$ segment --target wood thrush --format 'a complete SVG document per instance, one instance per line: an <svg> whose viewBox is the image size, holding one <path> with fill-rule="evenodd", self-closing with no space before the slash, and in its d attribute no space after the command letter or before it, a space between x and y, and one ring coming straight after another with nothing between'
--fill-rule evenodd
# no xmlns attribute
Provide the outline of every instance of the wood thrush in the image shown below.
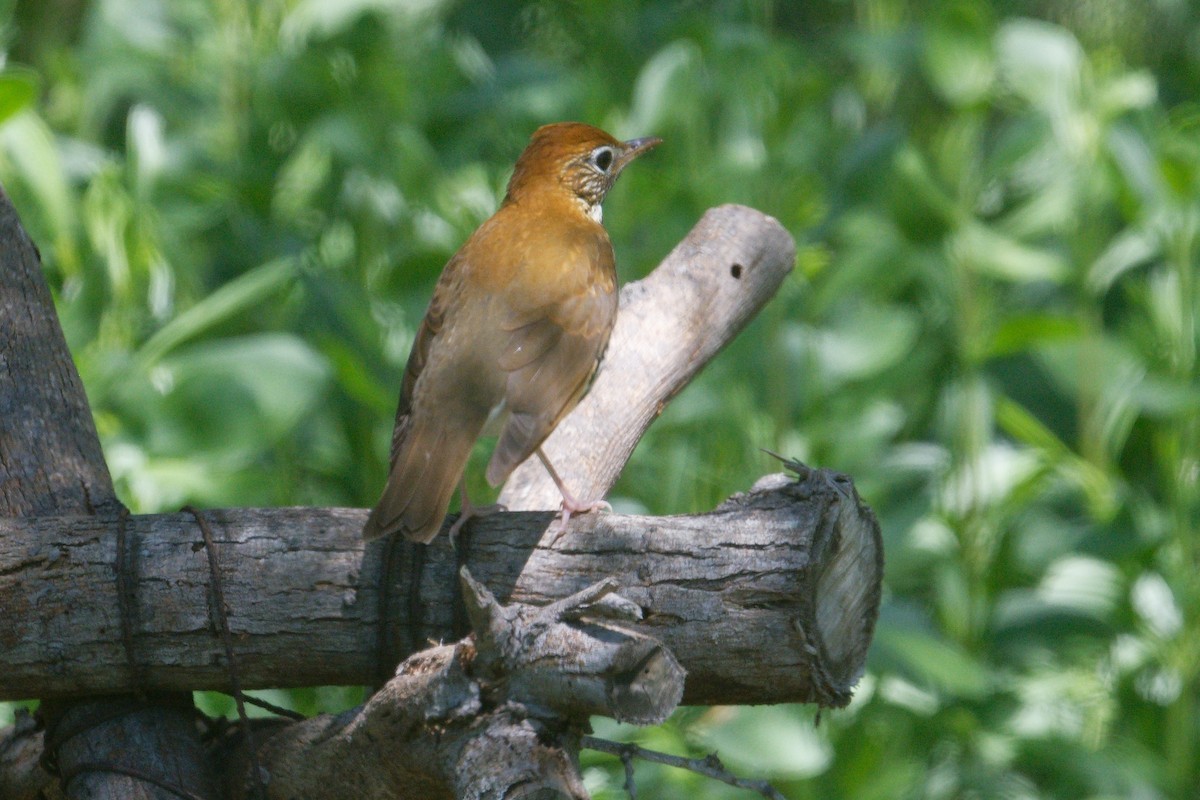
<svg viewBox="0 0 1200 800"><path fill-rule="evenodd" d="M581 503L573 498L541 451L540 444L584 395L609 339L617 311L617 279L611 241L601 223L601 202L627 164L662 141L651 137L622 142L594 127L578 123L557 123L539 128L518 160L499 210L476 230L444 268L412 348L403 377L393 436L388 482L363 531L367 540L401 531L408 539L427 543L438 534L456 485L460 485L471 450L485 428L500 434L485 474L490 484L499 486L517 466L536 451L563 494L563 524L572 512L592 510L603 503ZM473 512L464 489L462 522Z"/></svg>

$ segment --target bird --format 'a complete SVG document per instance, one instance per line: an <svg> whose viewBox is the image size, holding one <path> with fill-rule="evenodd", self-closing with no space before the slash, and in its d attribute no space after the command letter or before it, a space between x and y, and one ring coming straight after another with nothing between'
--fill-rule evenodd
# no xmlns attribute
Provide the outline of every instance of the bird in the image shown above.
<svg viewBox="0 0 1200 800"><path fill-rule="evenodd" d="M463 478L471 451L482 434L499 434L486 471L486 480L498 487L518 465L536 453L562 494L561 520L564 530L570 515L609 507L601 501L577 501L540 448L544 440L585 394L606 348L617 314L617 277L612 243L602 223L602 201L627 165L663 141L654 136L621 141L600 129L577 121L539 126L518 159L499 208L465 242L444 267L414 340L401 383L386 484L364 527L362 536L369 540L400 533L410 541L428 543L438 535L456 487L461 491L462 511L451 531L452 537L469 518L503 508L471 506Z"/></svg>

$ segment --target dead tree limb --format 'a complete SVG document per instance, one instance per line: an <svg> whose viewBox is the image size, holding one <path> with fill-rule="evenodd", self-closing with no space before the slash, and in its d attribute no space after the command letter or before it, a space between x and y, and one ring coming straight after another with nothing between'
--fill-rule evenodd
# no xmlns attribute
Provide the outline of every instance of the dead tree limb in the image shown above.
<svg viewBox="0 0 1200 800"><path fill-rule="evenodd" d="M465 603L477 633L459 643L428 649L402 662L394 678L359 710L305 721L276 734L263 749L273 797L311 796L313 786L321 786L321 797L508 798L517 786L525 797L543 788L571 798L587 798L575 759L581 723L594 713L646 725L663 721L676 706L683 691L684 672L666 649L652 638L622 626L637 621L638 607L611 593L616 584L610 578L548 606L500 605L486 588L462 570Z"/></svg>

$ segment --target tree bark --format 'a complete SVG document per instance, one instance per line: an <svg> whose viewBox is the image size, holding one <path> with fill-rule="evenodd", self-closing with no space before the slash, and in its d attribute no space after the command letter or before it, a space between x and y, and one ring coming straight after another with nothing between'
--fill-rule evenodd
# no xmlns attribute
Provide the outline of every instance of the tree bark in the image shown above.
<svg viewBox="0 0 1200 800"><path fill-rule="evenodd" d="M12 517L51 514L91 513L93 509L115 503L115 494L86 397L57 318L50 292L43 277L38 251L26 234L7 195L0 188L0 516Z"/></svg>
<svg viewBox="0 0 1200 800"><path fill-rule="evenodd" d="M613 594L616 582L608 578L572 596L540 608L518 604L504 607L463 569L464 600L475 634L459 643L432 648L406 659L390 682L361 708L338 716L322 715L278 732L263 749L274 797L311 796L314 785L327 797L511 798L517 786L525 797L540 789L587 800L576 760L581 724L592 713L641 724L661 723L679 702L685 674L671 654L652 638L623 626L641 616L637 606Z"/></svg>
<svg viewBox="0 0 1200 800"><path fill-rule="evenodd" d="M27 236L7 195L0 189L0 516L29 519L48 514L88 514L118 506L82 384L69 352L42 272L39 254ZM42 715L63 738L54 756L69 797L110 798L173 798L174 794L147 781L115 772L111 768L169 777L171 784L185 787L199 797L213 796L198 735L190 722L190 693L181 696L43 704ZM4 617L25 613L40 618L27 608L48 599L45 585L11 593L0 580ZM105 534L107 580L111 595L114 551L111 527ZM13 737L40 738L40 731L28 726L13 732ZM24 697L53 696L32 685ZM115 619L108 629L114 641L121 641ZM128 675L114 690L123 691L129 687ZM12 568L14 562L2 560L0 573ZM5 796L5 775L0 773L0 796ZM45 671L54 669L55 658L42 664ZM11 643L0 633L0 648ZM52 651L63 642L46 641Z"/></svg>

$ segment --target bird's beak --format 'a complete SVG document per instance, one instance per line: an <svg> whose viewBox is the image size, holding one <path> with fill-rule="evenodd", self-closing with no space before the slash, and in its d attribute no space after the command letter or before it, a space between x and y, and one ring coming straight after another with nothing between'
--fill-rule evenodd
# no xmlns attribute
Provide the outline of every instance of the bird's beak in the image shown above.
<svg viewBox="0 0 1200 800"><path fill-rule="evenodd" d="M622 151L617 159L617 173L636 157L662 143L662 139L658 137L643 137L623 142Z"/></svg>

